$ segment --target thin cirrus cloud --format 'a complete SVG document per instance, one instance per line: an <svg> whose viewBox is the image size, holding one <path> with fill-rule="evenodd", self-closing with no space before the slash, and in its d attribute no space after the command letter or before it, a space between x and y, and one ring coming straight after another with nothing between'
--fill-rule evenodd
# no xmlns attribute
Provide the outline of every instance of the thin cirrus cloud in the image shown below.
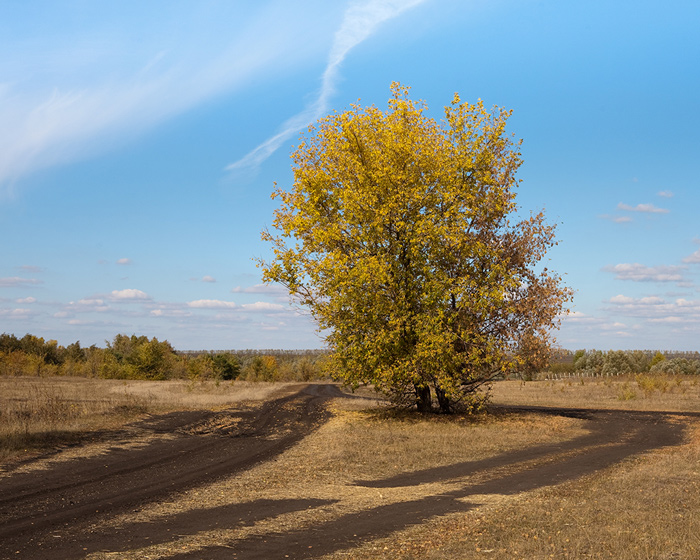
<svg viewBox="0 0 700 560"><path fill-rule="evenodd" d="M322 77L320 90L316 99L301 112L284 122L277 133L258 146L243 157L227 166L225 170L232 171L247 169L255 169L274 153L287 140L327 112L330 98L334 93L340 67L350 51L371 36L383 22L395 18L405 11L424 2L426 0L367 0L352 3L345 12L340 26L335 33L333 42Z"/></svg>
<svg viewBox="0 0 700 560"><path fill-rule="evenodd" d="M606 214L599 217L602 219L606 219L612 221L616 223L628 223L633 221L631 217L627 216L614 216Z"/></svg>
<svg viewBox="0 0 700 560"><path fill-rule="evenodd" d="M314 55L324 39L312 31L317 21L282 0L271 0L252 7L237 3L221 4L217 9L203 10L198 3L169 3L159 6L133 8L92 10L89 29L84 26L56 25L53 19L72 23L88 18L81 10L91 11L89 6L73 5L48 6L39 13L24 14L26 20L37 18L52 22L50 34L36 34L17 43L10 34L0 38L0 47L16 54L0 61L0 196L11 195L20 179L39 170L92 157L162 122L217 96L241 90L258 77L276 75L280 68ZM14 23L21 27L27 21L19 19ZM49 26L37 24L33 28L42 29ZM200 37L205 28L206 41Z"/></svg>
<svg viewBox="0 0 700 560"><path fill-rule="evenodd" d="M221 300L205 299L201 299L188 302L187 306L191 308L206 309L230 309L239 307L235 302Z"/></svg>
<svg viewBox="0 0 700 560"><path fill-rule="evenodd" d="M43 281L37 279L18 277L4 277L0 279L0 287L8 288L21 287L25 287L38 285L43 283Z"/></svg>
<svg viewBox="0 0 700 560"><path fill-rule="evenodd" d="M223 310L221 309L235 309L240 311L261 312L275 312L285 310L284 306L278 304L266 302L258 302L239 305L231 301L207 299L189 301L186 305L190 308Z"/></svg>
<svg viewBox="0 0 700 560"><path fill-rule="evenodd" d="M233 293L260 294L275 296L287 296L289 293L285 287L279 284L257 284L252 286L246 287L237 286L230 290Z"/></svg>
<svg viewBox="0 0 700 560"><path fill-rule="evenodd" d="M286 310L285 306L278 304L259 301L261 302L257 302L249 304L244 304L240 307L246 311L261 312L277 312Z"/></svg>
<svg viewBox="0 0 700 560"><path fill-rule="evenodd" d="M614 273L616 279L620 280L640 282L684 282L683 272L686 268L682 266L660 266L650 267L637 263L622 263L612 266L607 266L603 268L604 271Z"/></svg>
<svg viewBox="0 0 700 560"><path fill-rule="evenodd" d="M636 206L632 206L623 203L619 203L617 207L620 210L632 212L648 213L663 214L669 213L669 209L660 208L648 203L643 204L639 204Z"/></svg>

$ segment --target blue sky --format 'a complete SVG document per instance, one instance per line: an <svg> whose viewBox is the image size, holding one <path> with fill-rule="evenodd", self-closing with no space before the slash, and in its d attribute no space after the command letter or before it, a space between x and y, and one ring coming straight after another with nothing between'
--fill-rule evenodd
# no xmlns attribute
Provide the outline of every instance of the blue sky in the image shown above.
<svg viewBox="0 0 700 560"><path fill-rule="evenodd" d="M291 186L290 152L301 130L318 117L356 102L385 108L392 80L412 87L412 98L425 100L437 119L456 91L463 99L514 110L508 129L524 142L518 201L524 212L544 208L550 222L557 223L560 244L549 253L547 265L562 274L577 295L556 339L565 348L697 350L700 331L700 74L699 3L692 1L425 0L167 1L113 2L73 1L0 2L0 331L99 346L118 333L153 335L181 349L269 348L313 348L323 345L307 315L290 306L282 288L262 285L253 258L270 255L259 234L273 219L272 185Z"/></svg>

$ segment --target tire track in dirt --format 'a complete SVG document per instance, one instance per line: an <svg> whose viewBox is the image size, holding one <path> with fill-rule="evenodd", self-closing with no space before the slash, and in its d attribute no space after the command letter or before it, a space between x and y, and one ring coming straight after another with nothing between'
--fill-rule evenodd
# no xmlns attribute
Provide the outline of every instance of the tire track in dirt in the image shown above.
<svg viewBox="0 0 700 560"><path fill-rule="evenodd" d="M273 458L296 443L330 416L324 405L329 398L347 396L331 385L307 385L293 393L248 409L217 412L187 412L155 417L140 424L140 429L167 436L138 449L114 449L103 456L57 464L47 470L16 474L0 480L0 558L43 559L78 559L96 551L129 551L212 530L250 527L269 518L334 504L334 500L306 499L269 499L186 511L164 519L89 532L92 524L115 514L131 512L146 504L235 473ZM170 556L170 560L309 558L354 547L434 517L477 508L479 494L511 495L571 480L604 469L631 456L682 442L685 427L682 414L528 408L508 409L512 414L526 411L577 417L588 420L589 433L567 441L513 450L494 457L408 473L377 481L356 481L359 486L378 488L410 487L435 482L450 482L450 491L344 514L334 519L289 532L258 534L226 544Z"/></svg>
<svg viewBox="0 0 700 560"><path fill-rule="evenodd" d="M158 438L136 449L113 448L101 456L58 463L46 469L14 474L0 479L0 557L32 560L80 558L92 551L104 549L99 536L86 533L88 527L105 516L136 510L142 505L241 471L278 455L300 440L330 416L323 404L330 398L344 395L333 385L306 385L293 388L293 393L245 410L230 409L217 413L208 411L175 413L154 417L139 424L138 428L154 434L170 434L167 438ZM287 511L293 504L279 504L280 512Z"/></svg>
<svg viewBox="0 0 700 560"><path fill-rule="evenodd" d="M469 501L469 497L487 494L511 495L576 479L609 467L629 457L662 447L677 445L683 441L684 425L676 420L684 415L612 411L581 411L591 422L591 433L560 444L546 445L508 452L482 461L469 462L412 473L378 481L357 483L371 487L384 488L458 479L473 475L493 472L494 476L475 484L466 483L458 489L419 499L389 504L345 515L331 521L293 532L258 535L236 541L225 547L211 547L187 553L168 556L168 560L228 560L232 558L250 560L287 559L311 559L342 550L349 549L439 516L472 510L480 505L477 501ZM569 415L570 410L540 409L544 413Z"/></svg>

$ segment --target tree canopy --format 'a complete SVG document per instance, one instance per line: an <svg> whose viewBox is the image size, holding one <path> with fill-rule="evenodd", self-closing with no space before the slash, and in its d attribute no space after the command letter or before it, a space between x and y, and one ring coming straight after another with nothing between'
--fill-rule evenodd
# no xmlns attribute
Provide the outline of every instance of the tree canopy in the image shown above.
<svg viewBox="0 0 700 560"><path fill-rule="evenodd" d="M277 188L272 197L282 201L272 221L278 232L263 231L262 237L272 243L274 259L261 263L264 279L285 285L294 299L308 307L327 339L335 374L352 386L370 382L398 403L431 410L434 399L445 413L459 406L474 406L479 400L477 388L495 378L537 361L547 351L550 334L571 295L559 276L540 264L548 249L555 244L554 226L546 223L542 212L518 219L515 199L516 173L522 162L519 147L504 131L510 111L462 102L456 93L441 122L427 116L426 104L410 100L408 88L394 82L387 110L353 105L350 110L328 116L309 128L293 155L294 184L290 192Z"/></svg>

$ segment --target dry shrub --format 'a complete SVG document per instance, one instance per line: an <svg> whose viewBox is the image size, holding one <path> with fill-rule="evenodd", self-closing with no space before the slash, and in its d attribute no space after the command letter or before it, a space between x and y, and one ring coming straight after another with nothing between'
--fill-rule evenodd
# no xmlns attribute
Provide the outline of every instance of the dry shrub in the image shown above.
<svg viewBox="0 0 700 560"><path fill-rule="evenodd" d="M625 382L619 389L618 394L618 399L622 401L626 401L630 400L635 399L637 395L636 391Z"/></svg>
<svg viewBox="0 0 700 560"><path fill-rule="evenodd" d="M666 393L669 389L670 383L669 376L662 374L657 374L653 375L649 374L639 374L635 376L635 380L640 389L643 391L646 397L651 396L656 390L662 393Z"/></svg>

